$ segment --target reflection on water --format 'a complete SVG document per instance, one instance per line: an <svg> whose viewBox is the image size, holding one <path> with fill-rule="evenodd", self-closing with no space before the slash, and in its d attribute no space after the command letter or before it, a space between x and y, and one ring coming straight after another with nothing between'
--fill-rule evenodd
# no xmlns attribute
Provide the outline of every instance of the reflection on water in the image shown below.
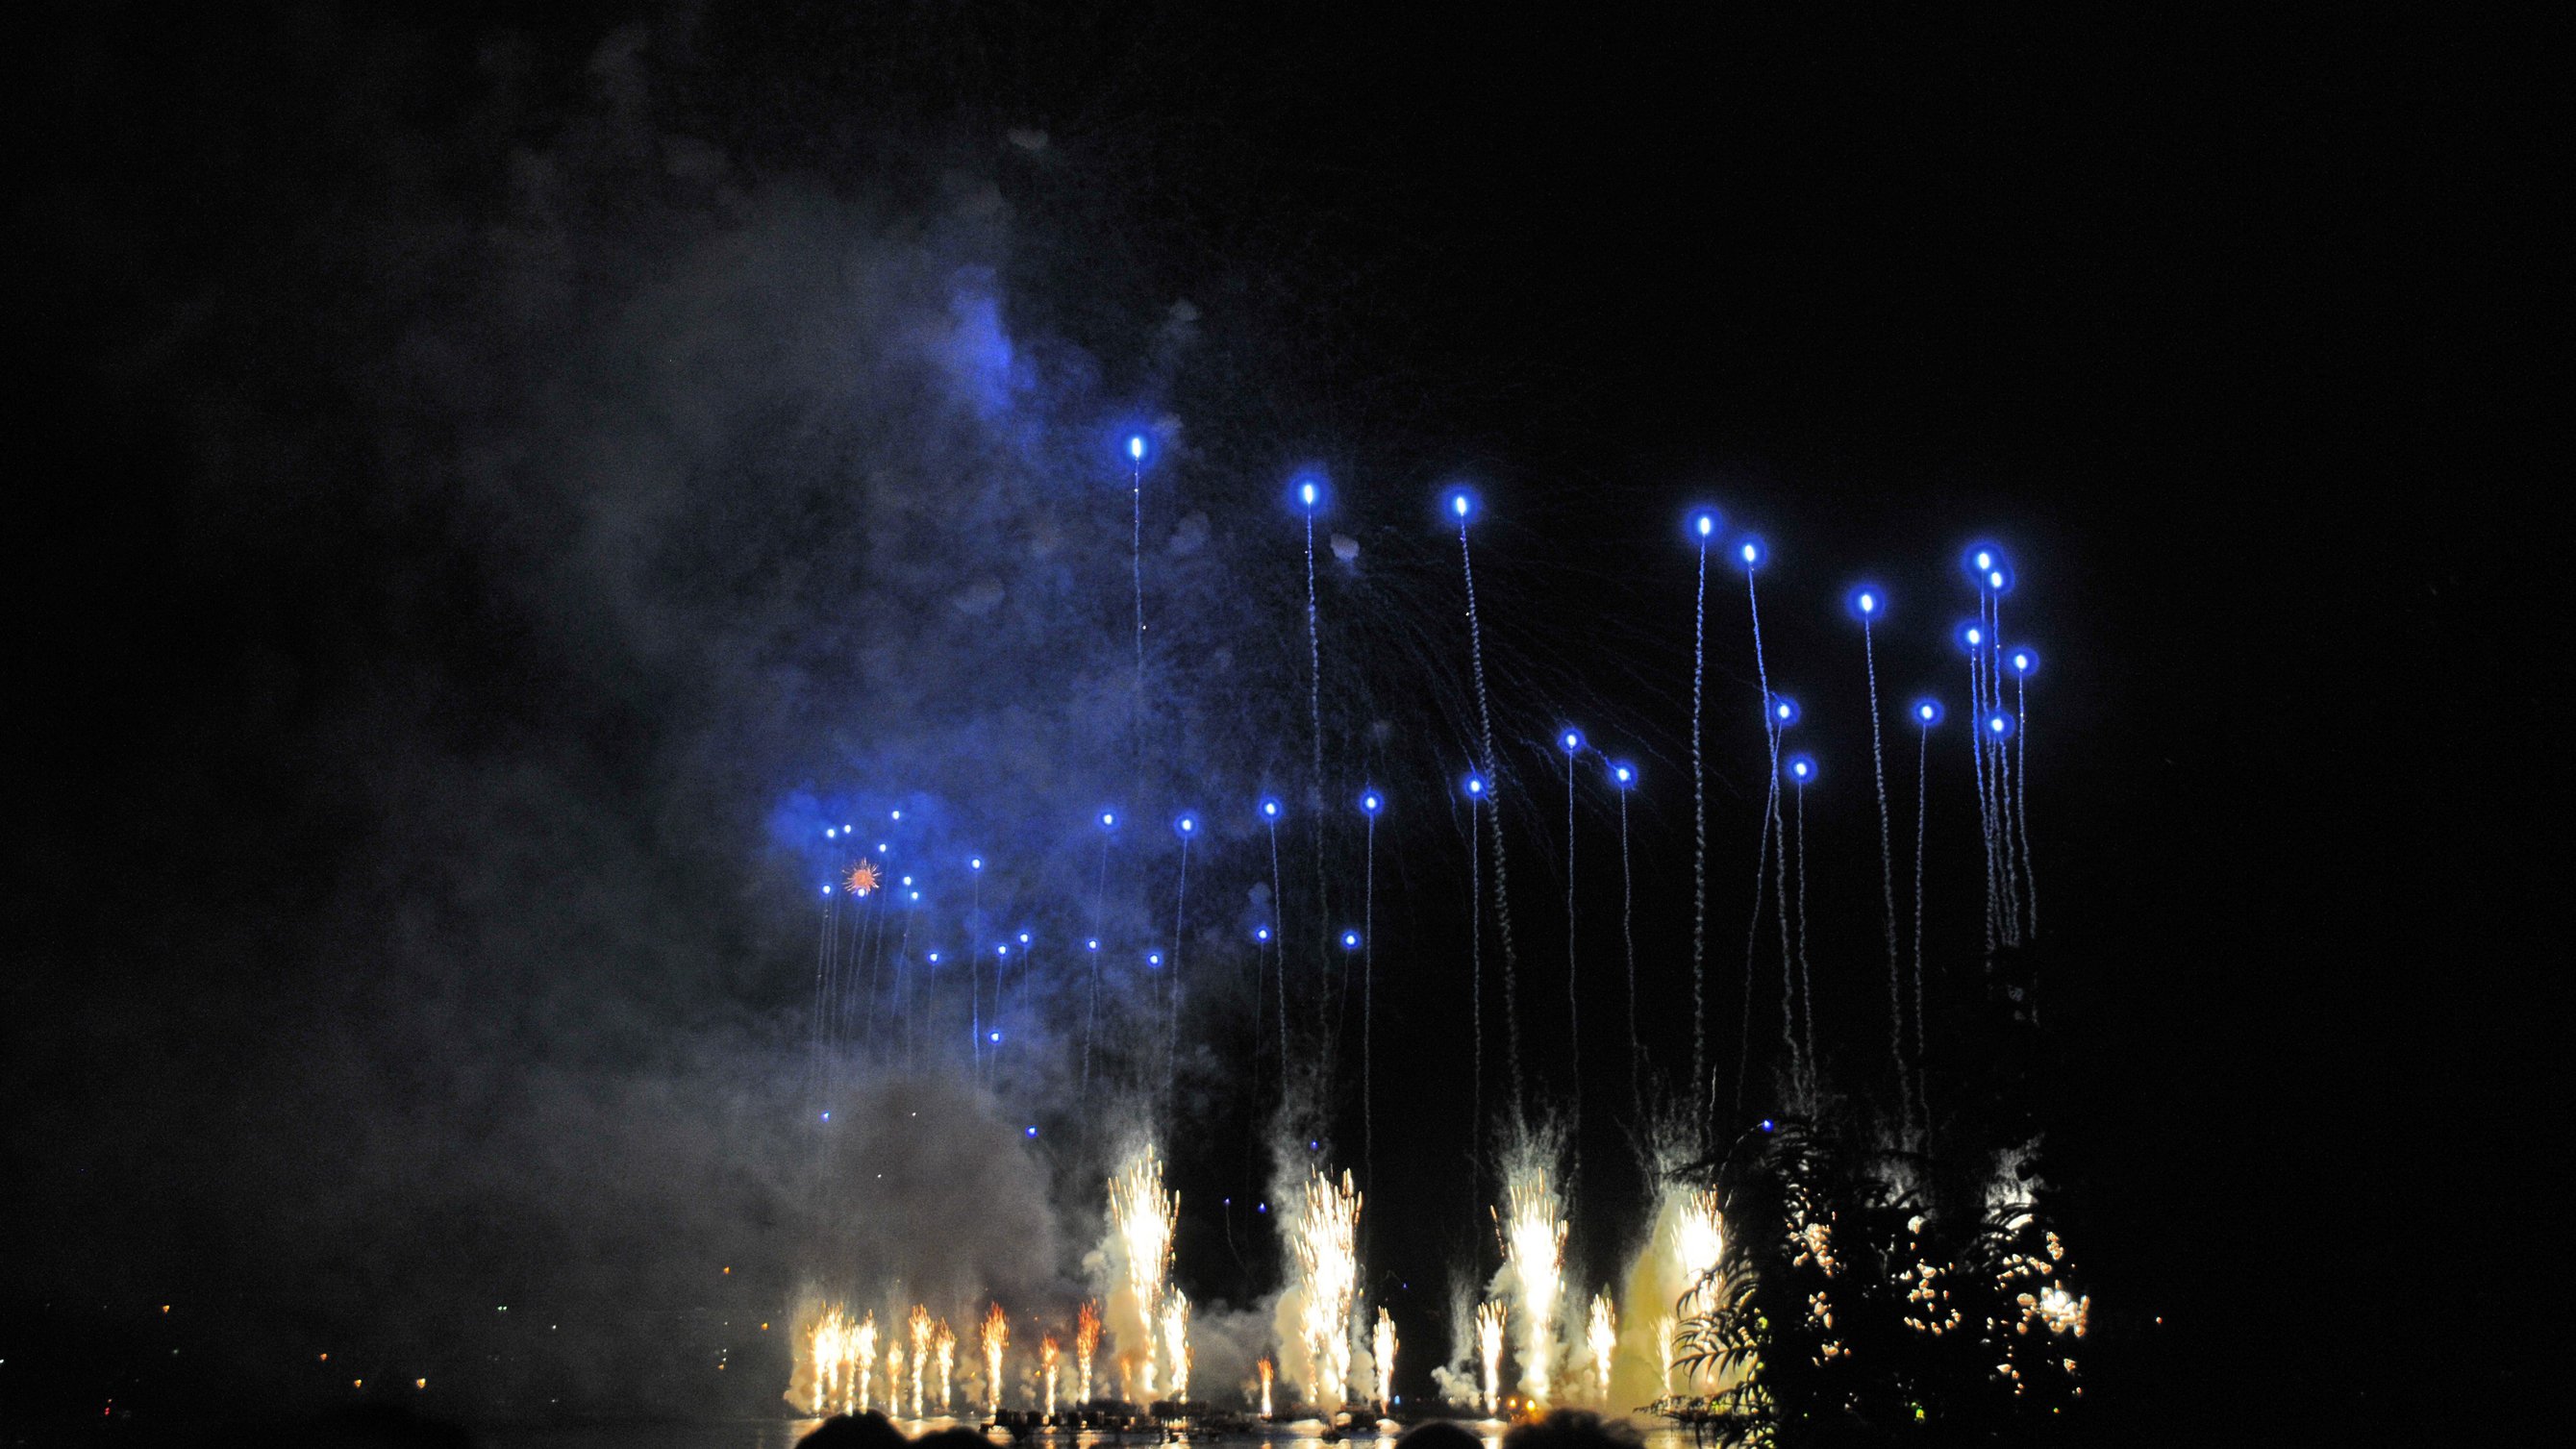
<svg viewBox="0 0 2576 1449"><path fill-rule="evenodd" d="M690 1424L654 1424L511 1429L487 1432L478 1441L492 1449L789 1449L821 1421L816 1419L776 1419ZM1318 1449L1320 1428L1311 1422L1268 1427L1259 1432L1194 1436L1202 1443L1237 1449ZM1151 1449L1157 1441L1148 1434L1116 1435L1086 1432L1075 1436L1041 1435L1031 1442L1038 1449ZM1660 1424L1646 1433L1646 1449L1692 1449L1688 1433ZM1394 1441L1392 1432L1371 1436L1346 1433L1342 1442L1363 1449L1384 1449ZM1478 1431L1488 1449L1498 1446L1504 1425L1489 1421L1467 1425ZM940 1419L902 1424L908 1434L950 1427L959 1421ZM997 1447L1010 1444L1009 1436L996 1432L987 1435ZM1194 1437L1183 1433L1176 1440L1186 1444Z"/></svg>

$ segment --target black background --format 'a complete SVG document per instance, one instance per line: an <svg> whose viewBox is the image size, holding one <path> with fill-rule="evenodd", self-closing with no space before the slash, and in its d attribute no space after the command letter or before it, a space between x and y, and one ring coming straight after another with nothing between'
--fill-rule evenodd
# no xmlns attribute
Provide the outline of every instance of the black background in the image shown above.
<svg viewBox="0 0 2576 1449"><path fill-rule="evenodd" d="M2014 539L2029 597L2050 599L2057 752L2039 783L2052 919L2064 923L2069 1113L2090 1134L2100 1291L2168 1318L2151 1349L2179 1416L2240 1400L2339 1428L2441 1427L2521 1398L2560 1276L2542 1198L2565 1132L2544 1088L2564 1000L2541 918L2562 853L2541 712L2562 653L2540 626L2564 256L2539 223L2567 138L2539 103L2552 71L2540 38L2370 7L2252 19L2232 7L2123 17L1757 7L1670 14L1411 10L1399 17L912 5L703 15L683 105L706 130L783 164L830 150L813 118L859 110L905 134L975 134L1026 124L1132 162L1133 190L1038 212L1042 226L1115 221L1117 285L1032 287L1024 317L1096 356L1110 397L1153 389L1131 305L1216 275L1268 277L1258 358L1296 360L1256 403L1286 457L1337 429L1384 425L1419 479L1474 469L1512 522L1491 546L1549 557L1514 578L1515 605L1578 640L1605 578L1678 608L1687 554L1645 552L1687 500L1707 496L1820 559L1793 582L1821 614L1848 571L1896 554L1935 561L1980 525ZM11 286L17 350L9 614L17 639L7 1029L17 1061L74 1005L151 1026L176 1007L118 979L118 948L245 886L225 836L270 852L255 890L282 920L328 895L339 866L296 757L241 742L207 757L167 704L236 690L217 637L261 630L314 671L364 668L294 622L367 595L368 555L316 525L290 576L246 577L186 535L192 455L161 397L199 379L133 350L211 278L292 295L305 283L244 262L331 208L376 137L457 125L471 56L507 31L566 89L618 6L526 23L449 8L404 20L317 6L177 25L130 10L59 26L22 46ZM130 1111L59 1056L10 1084L11 1115ZM1605 709L1670 710L1639 667L1585 681ZM1406 1241L1425 1274L1454 1243L1426 1227ZM1720 920L1739 910L1733 864L1712 871ZM136 821L162 800L215 834ZM19 1202L44 1233L81 1231L42 1202ZM345 88L391 76L379 105L353 105ZM34 1229L10 1235L20 1262L48 1251Z"/></svg>

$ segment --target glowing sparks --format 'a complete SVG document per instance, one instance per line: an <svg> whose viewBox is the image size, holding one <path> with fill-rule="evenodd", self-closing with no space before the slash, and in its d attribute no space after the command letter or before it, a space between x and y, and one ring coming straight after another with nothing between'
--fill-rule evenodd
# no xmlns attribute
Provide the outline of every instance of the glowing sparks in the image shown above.
<svg viewBox="0 0 2576 1449"><path fill-rule="evenodd" d="M1328 1416L1345 1404L1351 1365L1350 1312L1357 1285L1356 1227L1362 1203L1351 1174L1345 1170L1337 1187L1321 1170L1310 1170L1291 1234L1291 1249L1301 1296L1299 1323L1304 1370L1302 1387L1313 1407Z"/></svg>
<svg viewBox="0 0 2576 1449"><path fill-rule="evenodd" d="M877 865L869 859L863 858L852 867L845 878L846 889L853 896L864 897L873 893L881 883L881 874Z"/></svg>
<svg viewBox="0 0 2576 1449"><path fill-rule="evenodd" d="M1174 1401L1186 1401L1191 1360L1188 1345L1190 1302L1185 1293L1175 1288L1165 1301L1161 1317L1164 1357L1169 1366L1169 1396Z"/></svg>
<svg viewBox="0 0 2576 1449"><path fill-rule="evenodd" d="M1051 1419L1056 1412L1058 1396L1058 1362L1060 1355L1060 1346L1054 1334L1043 1335L1040 1345L1043 1411Z"/></svg>
<svg viewBox="0 0 2576 1449"><path fill-rule="evenodd" d="M956 1336L943 1318L938 1322L933 1345L936 1356L938 1399L938 1407L944 1415L952 1404L952 1374L957 1344Z"/></svg>
<svg viewBox="0 0 2576 1449"><path fill-rule="evenodd" d="M827 1306L801 1344L804 1356L787 1397L815 1414L865 1413L870 1406L877 1333L873 1314L854 1324L839 1303Z"/></svg>
<svg viewBox="0 0 2576 1449"><path fill-rule="evenodd" d="M906 1358L902 1342L898 1340L889 1345L887 1355L887 1408L891 1416L901 1417L903 1412L903 1382Z"/></svg>
<svg viewBox="0 0 2576 1449"><path fill-rule="evenodd" d="M925 1373L932 1350L933 1338L933 1325L926 1306L917 1304L912 1309L907 1322L910 1338L910 1394L911 1418L923 1418Z"/></svg>
<svg viewBox="0 0 2576 1449"><path fill-rule="evenodd" d="M1163 1166L1152 1143L1138 1147L1108 1183L1110 1248L1120 1272L1110 1303L1111 1326L1118 1339L1121 1373L1136 1401L1149 1403L1156 1395L1159 1376L1158 1319L1166 1294L1178 1198L1164 1187Z"/></svg>
<svg viewBox="0 0 2576 1449"><path fill-rule="evenodd" d="M1000 1411L1003 1360L1009 1339L1008 1320L998 1302L991 1305L982 1325L981 1344L986 1369L988 1408L996 1416Z"/></svg>
<svg viewBox="0 0 2576 1449"><path fill-rule="evenodd" d="M1607 1292L1595 1293L1591 1302L1587 1338L1587 1345L1591 1352L1595 1381L1594 1388L1600 1402L1606 1406L1610 1401L1610 1381L1617 1336L1612 1306Z"/></svg>
<svg viewBox="0 0 2576 1449"><path fill-rule="evenodd" d="M1088 1301L1080 1306L1077 1317L1076 1340L1076 1353L1078 1396L1077 1402L1087 1402L1092 1398L1093 1366L1101 1332L1101 1319L1097 1302Z"/></svg>
<svg viewBox="0 0 2576 1449"><path fill-rule="evenodd" d="M1483 1410L1490 1418L1500 1410L1500 1372L1507 1319L1506 1307L1498 1301L1489 1301L1479 1305L1474 1315L1482 1372Z"/></svg>
<svg viewBox="0 0 2576 1449"><path fill-rule="evenodd" d="M1507 1180L1504 1208L1498 1219L1506 1270L1516 1285L1522 1339L1520 1388L1533 1411L1545 1407L1550 1399L1556 1305L1562 1280L1563 1251L1569 1228L1546 1168L1531 1161L1515 1166Z"/></svg>
<svg viewBox="0 0 2576 1449"><path fill-rule="evenodd" d="M1275 1374L1275 1367L1271 1358L1263 1357L1257 1363L1259 1386L1259 1414L1265 1420L1275 1417L1273 1390Z"/></svg>
<svg viewBox="0 0 2576 1449"><path fill-rule="evenodd" d="M1393 1403L1392 1387L1398 1344L1397 1334L1389 1311L1381 1306L1377 1312L1373 1344L1373 1363L1376 1379L1378 1400L1381 1411L1387 1410Z"/></svg>

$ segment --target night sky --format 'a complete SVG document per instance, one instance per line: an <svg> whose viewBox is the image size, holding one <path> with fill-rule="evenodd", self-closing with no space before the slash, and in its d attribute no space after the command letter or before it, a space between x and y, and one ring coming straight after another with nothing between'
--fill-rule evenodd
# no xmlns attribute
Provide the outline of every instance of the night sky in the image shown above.
<svg viewBox="0 0 2576 1449"><path fill-rule="evenodd" d="M2559 1148L2563 960L2540 919L2562 824L2539 738L2556 640L2539 628L2562 249L2537 224L2564 141L2539 40L2374 9L2257 22L2226 8L2128 18L1928 13L1218 15L1232 6L760 6L284 8L174 22L137 7L53 23L20 44L7 281L16 349L9 953L1 979L0 1416L34 1422L129 1402L316 1403L315 1344L459 1383L443 1413L766 1411L785 1379L774 1352L738 1347L731 1382L674 1387L646 1342L773 1310L795 1286L792 1168L825 819L912 802L925 854L991 849L1051 940L1084 929L1100 805L1128 811L1112 930L1168 930L1169 813L1239 814L1192 864L1193 926L1241 940L1268 872L1249 800L1305 794L1303 574L1285 480L1320 468L1357 560L1319 559L1332 787L1390 790L1379 868L1378 1286L1427 1350L1476 1222L1463 1157L1465 634L1440 486L1478 487L1477 583L1507 760L1531 1072L1562 1089L1562 779L1544 741L1566 721L1634 760L1640 975L1661 1003L1688 982L1690 504L1768 538L1764 643L1815 719L1832 789L1813 801L1820 942L1851 970L1848 1059L1876 1065L1876 852L1850 583L1884 581L1883 688L1958 694L1959 547L1996 537L2020 568L2010 609L2049 659L2034 701L2032 808L2046 914L2051 1129L2075 1166L2096 1297L2129 1331L2126 1413L2162 1419L2189 1390L2351 1433L2455 1425L2526 1393L2566 1273L2541 1207ZM1251 954L1206 958L1199 1117L1178 1138L1184 1284L1241 1303L1276 1283L1269 1242L1219 1201L1267 1188L1237 1094ZM1586 1108L1576 1241L1606 1278L1638 1192L1621 1121L1615 801L1586 783L1578 851ZM1711 728L1710 1039L1731 1066L1760 737L1744 713ZM1137 426L1157 437L1144 533L1156 644L1152 765L1127 757L1127 497L1113 442ZM474 1378L476 1354L537 1355L487 1316L513 1297L594 1328L524 1381ZM1712 572L1711 700L1752 700L1739 575ZM1686 1010L1646 1008L1656 1060L1687 1055Z"/></svg>

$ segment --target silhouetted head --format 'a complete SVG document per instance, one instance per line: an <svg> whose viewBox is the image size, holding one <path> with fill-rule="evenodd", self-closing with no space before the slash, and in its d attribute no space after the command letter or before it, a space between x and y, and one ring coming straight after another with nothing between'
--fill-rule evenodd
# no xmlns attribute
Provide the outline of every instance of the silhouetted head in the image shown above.
<svg viewBox="0 0 2576 1449"><path fill-rule="evenodd" d="M908 1440L880 1413L871 1411L859 1416L836 1415L826 1420L798 1441L798 1449L903 1449Z"/></svg>
<svg viewBox="0 0 2576 1449"><path fill-rule="evenodd" d="M993 1449L992 1442L980 1432L959 1426L942 1429L923 1435L912 1441L917 1449Z"/></svg>
<svg viewBox="0 0 2576 1449"><path fill-rule="evenodd" d="M1641 1449L1643 1437L1626 1421L1609 1421L1590 1411L1562 1408L1549 1412L1541 1421L1514 1426L1502 1438L1502 1449Z"/></svg>
<svg viewBox="0 0 2576 1449"><path fill-rule="evenodd" d="M1445 1420L1436 1420L1415 1425L1403 1433L1396 1442L1399 1449L1481 1449L1480 1441L1474 1433L1457 1423Z"/></svg>

